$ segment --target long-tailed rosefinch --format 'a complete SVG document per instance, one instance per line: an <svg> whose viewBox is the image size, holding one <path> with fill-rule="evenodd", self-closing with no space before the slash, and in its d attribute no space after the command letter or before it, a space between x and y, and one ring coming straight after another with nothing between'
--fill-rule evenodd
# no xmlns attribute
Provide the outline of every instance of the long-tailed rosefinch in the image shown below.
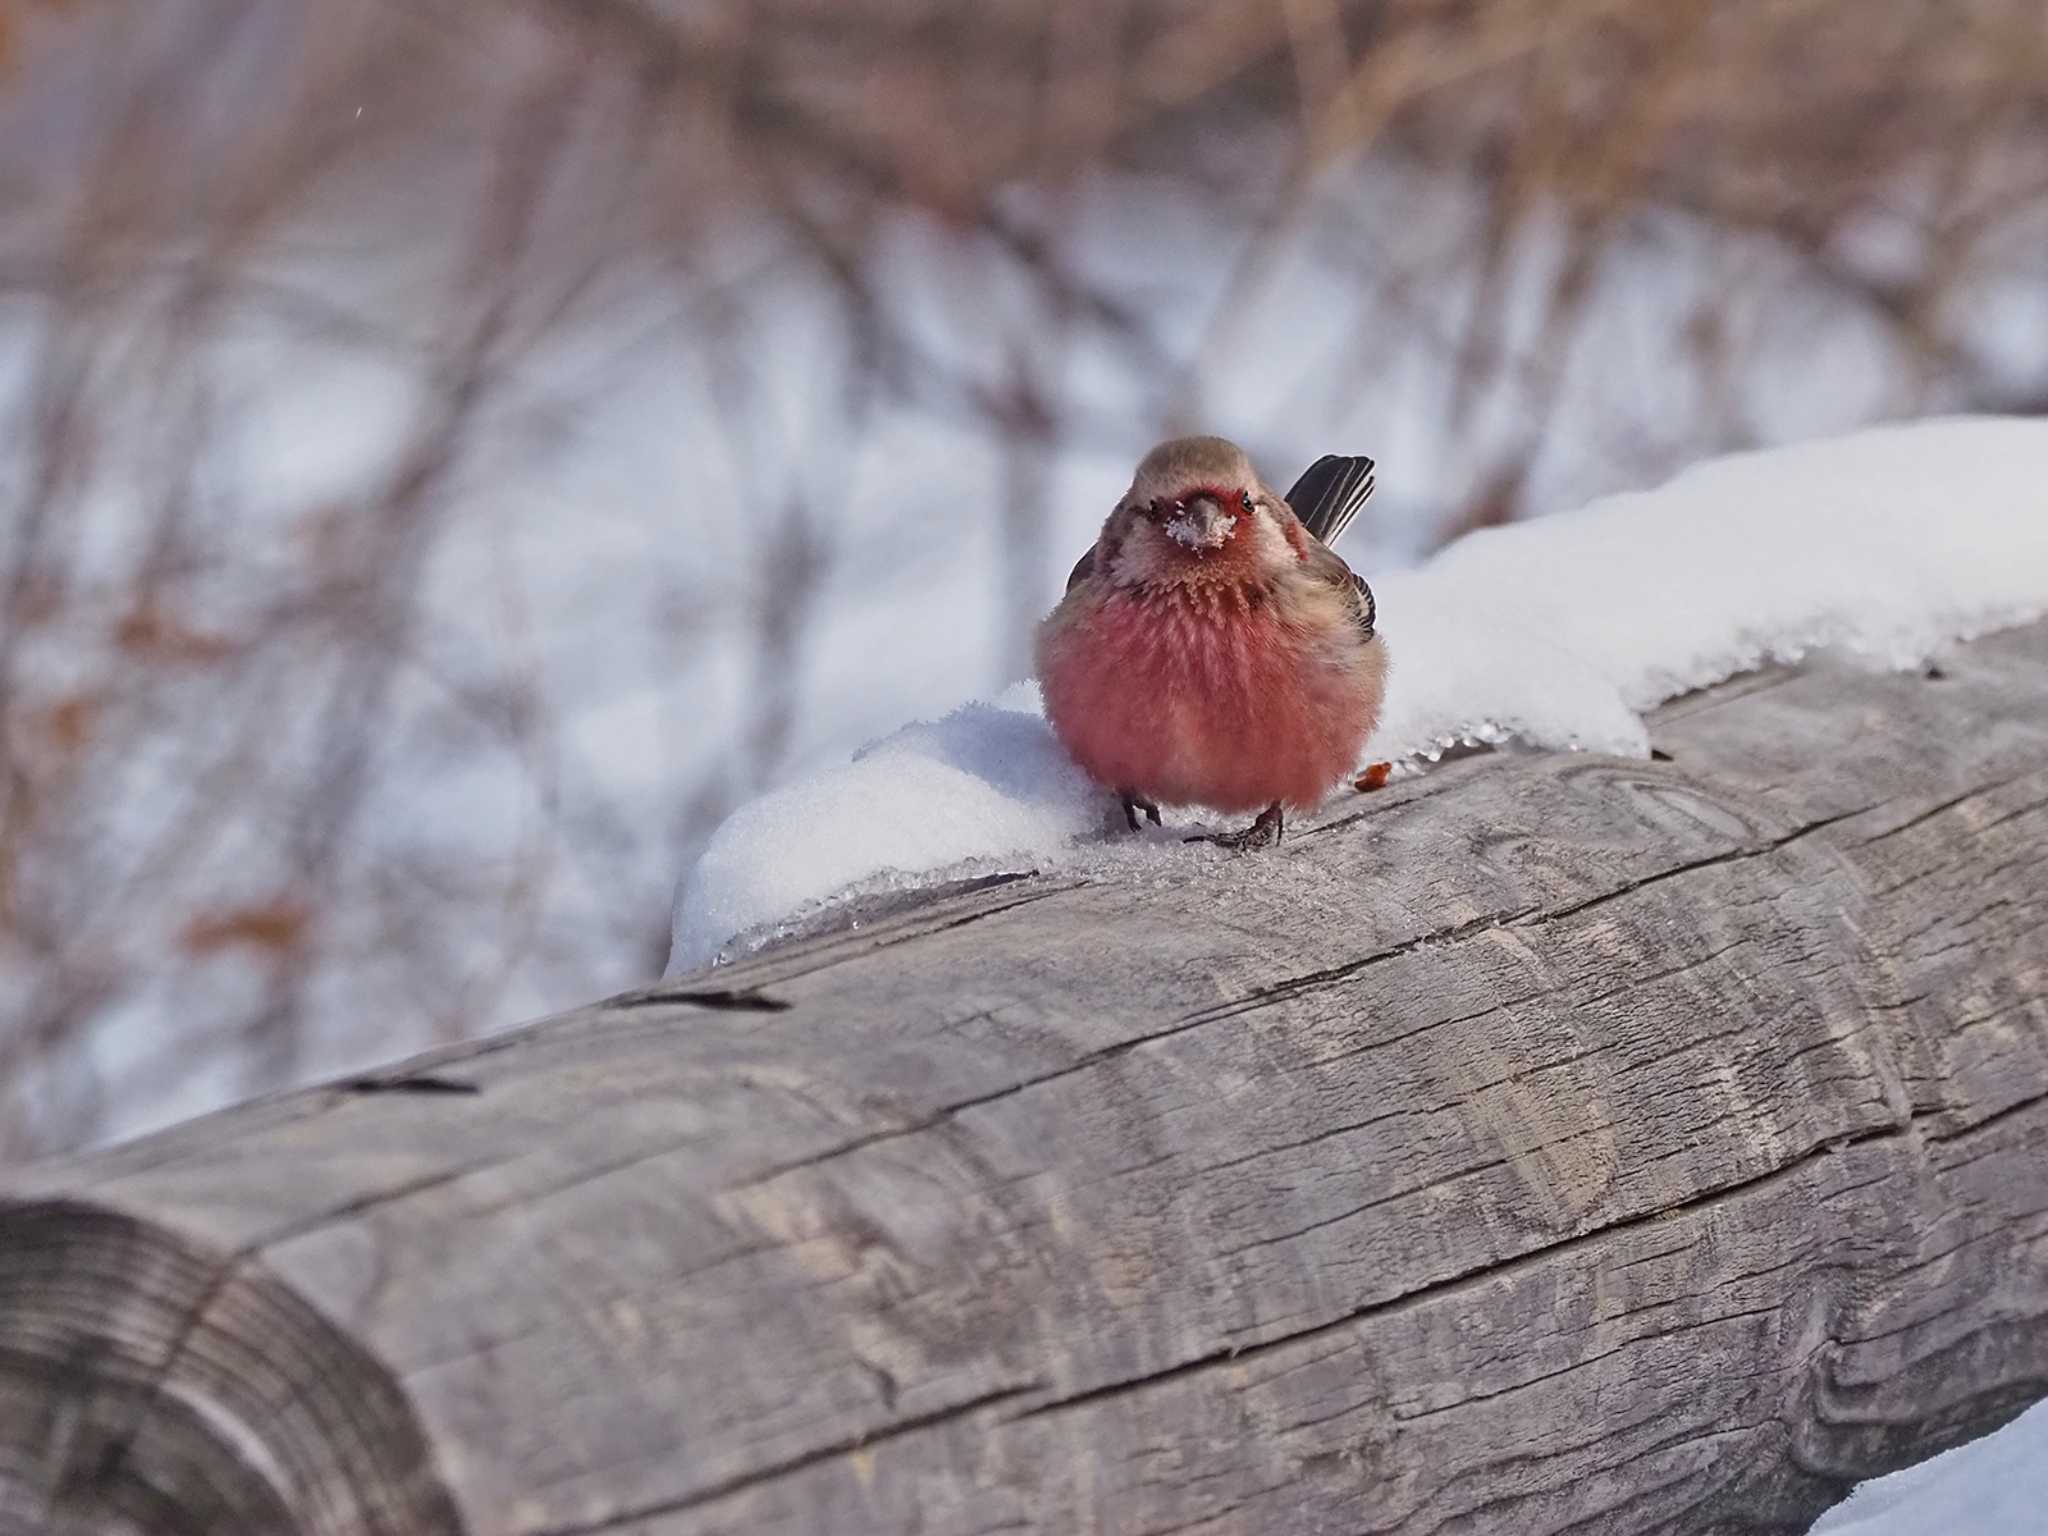
<svg viewBox="0 0 2048 1536"><path fill-rule="evenodd" d="M1379 713L1387 664L1370 588L1328 547L1373 492L1373 460L1328 456L1309 468L1284 500L1265 486L1240 448L1218 437L1193 437L1165 442L1146 455L1095 544L1074 568L1065 597L1039 628L1036 657L1048 716L1064 746L1093 778L1118 793L1133 831L1141 810L1157 824L1160 802L1260 814L1249 828L1210 839L1235 848L1278 842L1287 806L1309 811L1354 770Z"/></svg>

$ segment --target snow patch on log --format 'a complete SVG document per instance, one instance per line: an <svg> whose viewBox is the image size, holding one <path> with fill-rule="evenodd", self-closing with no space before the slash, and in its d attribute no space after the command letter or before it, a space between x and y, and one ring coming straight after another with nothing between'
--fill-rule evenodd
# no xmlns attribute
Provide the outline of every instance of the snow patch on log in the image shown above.
<svg viewBox="0 0 2048 1536"><path fill-rule="evenodd" d="M1470 536L1414 570L1372 574L1393 666L1385 713L1367 760L1429 761L1458 744L1516 742L1537 748L1647 756L1643 709L1758 666L1829 654L1884 668L1923 666L1946 645L2048 614L2048 421L1955 417L1863 431L1845 437L1723 458L1689 469L1661 488ZM909 727L740 809L715 835L677 892L670 974L744 951L845 898L1009 871L1060 867L1104 877L1144 868L1147 860L1216 856L1177 850L1186 822L1119 847L1114 801L1069 761L1042 720L1035 685L1021 684L998 699Z"/></svg>

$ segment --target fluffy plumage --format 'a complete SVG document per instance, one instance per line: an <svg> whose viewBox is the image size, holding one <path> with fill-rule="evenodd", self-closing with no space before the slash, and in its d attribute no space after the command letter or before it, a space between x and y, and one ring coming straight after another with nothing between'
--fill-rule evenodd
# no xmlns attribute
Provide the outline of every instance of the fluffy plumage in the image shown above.
<svg viewBox="0 0 2048 1536"><path fill-rule="evenodd" d="M1164 442L1146 456L1092 548L1074 568L1066 596L1040 627L1036 657L1048 715L1057 734L1086 772L1124 796L1127 816L1160 802L1262 814L1251 830L1218 840L1244 845L1278 839L1285 805L1310 810L1354 771L1379 713L1387 662L1369 589L1259 477L1240 448L1218 437L1194 437ZM1332 458L1319 461L1295 488L1312 499L1318 527L1340 531L1372 491L1371 460Z"/></svg>

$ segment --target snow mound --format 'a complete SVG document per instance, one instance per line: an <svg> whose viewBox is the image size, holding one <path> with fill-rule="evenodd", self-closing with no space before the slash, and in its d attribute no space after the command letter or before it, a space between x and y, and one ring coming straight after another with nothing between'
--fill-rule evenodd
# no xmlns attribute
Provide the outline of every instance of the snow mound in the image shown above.
<svg viewBox="0 0 2048 1536"><path fill-rule="evenodd" d="M2033 618L2048 607L2048 422L1982 418L1931 421L1711 461L1685 471L1659 490L1608 497L1575 512L1481 532L1448 548L1420 568L1375 581L1396 670L1373 754L1388 759L1467 739L1521 738L1533 745L1643 756L1648 744L1638 712L1663 700L1769 662L1789 662L1826 648L1894 668L1918 665L1943 644Z"/></svg>
<svg viewBox="0 0 2048 1536"><path fill-rule="evenodd" d="M2048 1402L2038 1404L1999 1430L1916 1465L1857 1486L1848 1499L1832 1508L1811 1528L1810 1536L2012 1536L2042 1530L2048 1505Z"/></svg>
<svg viewBox="0 0 2048 1536"><path fill-rule="evenodd" d="M1919 666L1943 645L2048 613L2048 421L1960 417L1868 430L1846 437L1723 458L1690 469L1655 491L1608 497L1578 511L1473 534L1413 570L1371 574L1393 666L1385 710L1367 760L1433 759L1458 743L1518 740L1534 747L1646 756L1645 708L1742 671L1824 650L1885 667ZM736 813L717 832L677 893L670 974L726 956L851 893L1077 861L1076 843L1110 827L1114 802L1087 782L1052 737L1029 684L872 744L847 763L779 788Z"/></svg>
<svg viewBox="0 0 2048 1536"><path fill-rule="evenodd" d="M1055 850L1101 825L1099 796L1062 749L1042 718L1035 685L1022 683L994 703L968 704L935 723L916 723L860 750L851 761L789 784L744 806L721 824L685 882L676 907L671 972L710 959L724 940L779 917L796 915L828 895L899 889L929 871L967 872L975 860Z"/></svg>

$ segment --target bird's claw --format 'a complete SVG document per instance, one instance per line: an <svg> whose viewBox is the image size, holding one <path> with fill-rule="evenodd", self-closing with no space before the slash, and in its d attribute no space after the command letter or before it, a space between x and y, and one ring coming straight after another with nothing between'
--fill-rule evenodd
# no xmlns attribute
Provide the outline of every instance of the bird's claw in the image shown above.
<svg viewBox="0 0 2048 1536"><path fill-rule="evenodd" d="M1154 825L1161 825L1161 814L1158 805L1150 799L1130 793L1123 793L1120 797L1124 814L1130 830L1136 832L1140 830L1139 811L1143 812L1146 818Z"/></svg>
<svg viewBox="0 0 2048 1536"><path fill-rule="evenodd" d="M1187 842L1208 842L1232 851L1245 851L1278 845L1284 833L1284 810L1278 802L1262 812L1250 826L1235 832L1200 834L1185 838Z"/></svg>

